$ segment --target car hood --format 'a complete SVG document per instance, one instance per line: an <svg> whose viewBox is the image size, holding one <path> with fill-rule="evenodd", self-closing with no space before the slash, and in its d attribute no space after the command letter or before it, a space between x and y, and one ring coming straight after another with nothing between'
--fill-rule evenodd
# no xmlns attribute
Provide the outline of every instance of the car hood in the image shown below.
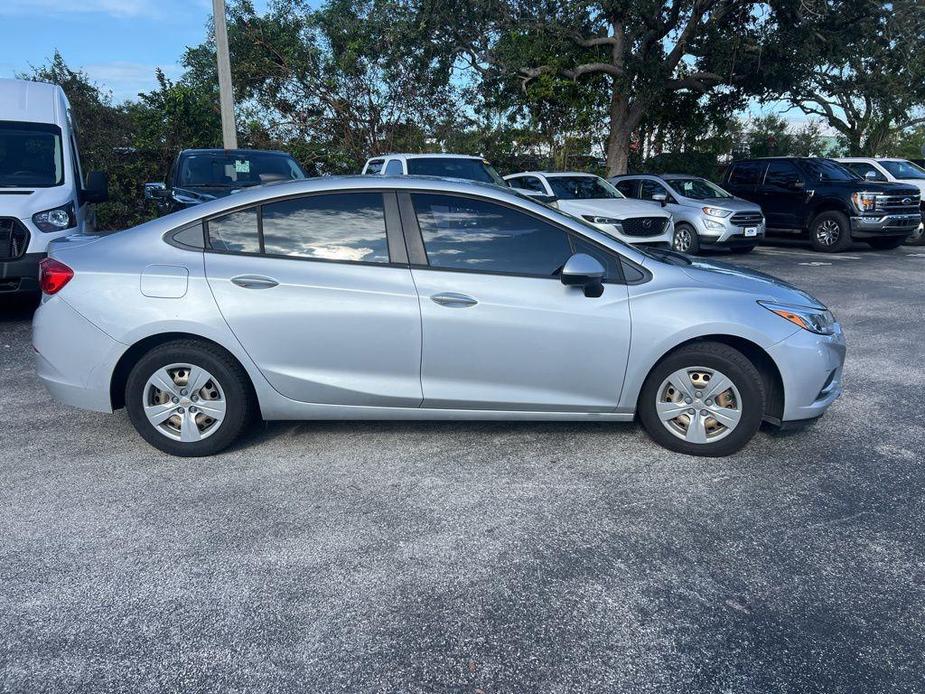
<svg viewBox="0 0 925 694"><path fill-rule="evenodd" d="M623 219L646 216L651 217L669 217L670 213L663 209L660 205L656 203L625 199L564 200L560 199L558 203L559 209L577 216L586 215L604 216L619 219Z"/></svg>
<svg viewBox="0 0 925 694"><path fill-rule="evenodd" d="M645 264L662 262L678 267L692 280L700 284L716 288L752 294L756 300L766 300L798 306L825 309L825 305L808 293L782 280L764 273L719 261L686 256L674 251L648 251L654 260L647 260Z"/></svg>
<svg viewBox="0 0 925 694"><path fill-rule="evenodd" d="M919 179L897 179L896 183L904 185L918 188L924 200L925 198L925 180Z"/></svg>
<svg viewBox="0 0 925 694"><path fill-rule="evenodd" d="M176 193L200 202L205 202L225 197L240 191L245 187L238 188L222 187L203 187L187 188L180 186L176 186L172 190Z"/></svg>
<svg viewBox="0 0 925 694"><path fill-rule="evenodd" d="M13 217L23 220L30 220L35 213L64 205L74 200L73 189L63 185L50 188L2 188L4 195L0 195L0 217Z"/></svg>

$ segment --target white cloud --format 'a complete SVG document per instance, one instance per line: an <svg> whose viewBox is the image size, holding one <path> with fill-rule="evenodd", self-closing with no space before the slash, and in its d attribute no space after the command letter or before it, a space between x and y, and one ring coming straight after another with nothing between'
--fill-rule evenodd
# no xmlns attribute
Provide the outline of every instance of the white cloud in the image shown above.
<svg viewBox="0 0 925 694"><path fill-rule="evenodd" d="M152 90L156 85L155 72L158 66L146 64L122 61L107 62L83 65L81 69L87 73L91 79L103 88L112 92L114 101L132 100L136 99L139 92ZM182 74L182 66L177 64L159 66L169 78L175 79Z"/></svg>
<svg viewBox="0 0 925 694"><path fill-rule="evenodd" d="M94 13L103 14L115 17L128 18L144 16L152 16L156 13L154 9L155 4L144 0L5 0L0 5L0 14L13 15L33 15L90 14Z"/></svg>

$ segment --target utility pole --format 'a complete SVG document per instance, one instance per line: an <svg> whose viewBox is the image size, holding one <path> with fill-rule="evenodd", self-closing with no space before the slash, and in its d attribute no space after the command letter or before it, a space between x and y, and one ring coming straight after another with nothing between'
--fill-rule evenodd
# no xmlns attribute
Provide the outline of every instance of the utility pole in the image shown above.
<svg viewBox="0 0 925 694"><path fill-rule="evenodd" d="M237 149L237 143L229 50L224 0L212 0L214 26L216 46L223 142L224 149Z"/></svg>

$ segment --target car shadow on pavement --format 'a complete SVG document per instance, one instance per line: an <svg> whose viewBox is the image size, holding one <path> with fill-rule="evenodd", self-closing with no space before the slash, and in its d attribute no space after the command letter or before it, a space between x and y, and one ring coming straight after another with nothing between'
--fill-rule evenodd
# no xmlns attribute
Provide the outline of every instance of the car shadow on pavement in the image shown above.
<svg viewBox="0 0 925 694"><path fill-rule="evenodd" d="M39 303L39 296L28 296L24 297L11 295L5 297L0 293L0 322L10 322L31 321L33 314Z"/></svg>

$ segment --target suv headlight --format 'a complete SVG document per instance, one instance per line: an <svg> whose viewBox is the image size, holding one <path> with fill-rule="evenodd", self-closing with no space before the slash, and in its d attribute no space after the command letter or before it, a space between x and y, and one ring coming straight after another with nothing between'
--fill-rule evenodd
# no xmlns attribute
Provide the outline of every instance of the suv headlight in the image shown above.
<svg viewBox="0 0 925 694"><path fill-rule="evenodd" d="M77 225L74 203L69 201L68 203L59 207L39 212L33 215L32 220L35 225L43 232L56 232L71 228Z"/></svg>
<svg viewBox="0 0 925 694"><path fill-rule="evenodd" d="M874 211L876 208L876 204L877 194L872 192L854 192L851 197L853 203L859 212L865 212Z"/></svg>
<svg viewBox="0 0 925 694"><path fill-rule="evenodd" d="M588 215L582 215L583 219L593 224L600 225L608 225L617 227L618 231L622 231L622 225L621 220L602 216Z"/></svg>
<svg viewBox="0 0 925 694"><path fill-rule="evenodd" d="M836 320L832 312L826 309L816 309L808 307L788 305L765 301L758 301L757 303L779 316L805 330L822 335L831 335L835 333Z"/></svg>
<svg viewBox="0 0 925 694"><path fill-rule="evenodd" d="M711 216L722 218L729 217L732 213L732 211L719 208L711 207L703 207L702 209L705 214Z"/></svg>

